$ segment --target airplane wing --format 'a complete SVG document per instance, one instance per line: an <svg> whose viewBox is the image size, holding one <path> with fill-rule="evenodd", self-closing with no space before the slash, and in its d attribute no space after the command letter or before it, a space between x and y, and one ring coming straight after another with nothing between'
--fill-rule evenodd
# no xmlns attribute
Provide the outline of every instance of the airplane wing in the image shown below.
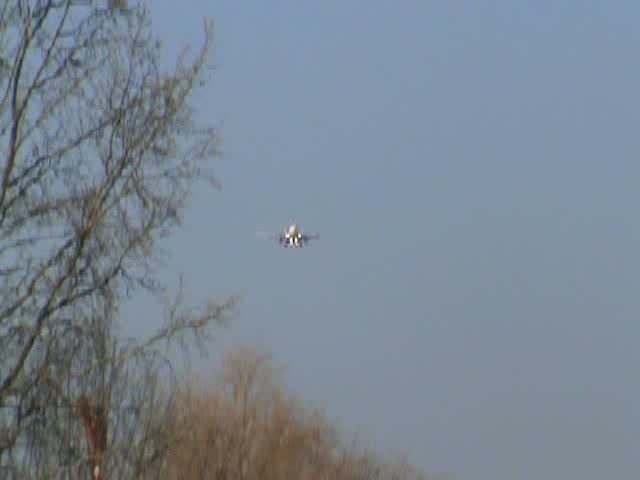
<svg viewBox="0 0 640 480"><path fill-rule="evenodd" d="M311 240L317 239L321 236L317 233L314 233L310 234L303 234L302 237L304 242Z"/></svg>
<svg viewBox="0 0 640 480"><path fill-rule="evenodd" d="M284 236L282 233L264 232L260 231L255 234L259 237L272 240L276 240L281 243L284 241Z"/></svg>

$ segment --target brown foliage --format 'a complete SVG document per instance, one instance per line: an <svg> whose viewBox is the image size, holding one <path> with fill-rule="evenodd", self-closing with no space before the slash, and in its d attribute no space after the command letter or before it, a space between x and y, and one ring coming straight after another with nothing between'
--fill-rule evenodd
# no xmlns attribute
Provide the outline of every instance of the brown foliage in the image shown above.
<svg viewBox="0 0 640 480"><path fill-rule="evenodd" d="M221 374L216 382L208 385L194 380L185 383L179 390L170 420L173 437L162 478L191 480L206 479L276 480L285 479L380 480L386 479L403 480L426 478L404 462L394 464L383 462L374 455L348 448L341 443L334 429L321 413L305 406L276 381L274 365L270 356L251 349L241 348L226 355Z"/></svg>
<svg viewBox="0 0 640 480"><path fill-rule="evenodd" d="M82 395L77 401L75 405L75 412L81 419L85 428L90 450L90 461L94 471L102 466L102 459L107 446L107 422L104 408L100 405L91 405L86 396Z"/></svg>

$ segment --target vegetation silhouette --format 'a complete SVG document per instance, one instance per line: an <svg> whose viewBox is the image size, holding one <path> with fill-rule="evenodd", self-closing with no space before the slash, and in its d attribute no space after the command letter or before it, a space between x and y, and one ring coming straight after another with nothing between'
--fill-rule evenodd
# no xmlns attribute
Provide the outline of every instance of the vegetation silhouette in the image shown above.
<svg viewBox="0 0 640 480"><path fill-rule="evenodd" d="M375 453L360 449L354 444L346 444L335 426L319 411L310 407L287 391L278 375L280 371L269 354L253 348L240 347L227 352L220 372L212 382L194 379L185 382L178 388L170 413L164 420L169 422L172 442L161 478L194 480L213 478L220 479L267 480L294 479L375 480L419 480L428 478L425 473L413 467L402 457L387 459Z"/></svg>

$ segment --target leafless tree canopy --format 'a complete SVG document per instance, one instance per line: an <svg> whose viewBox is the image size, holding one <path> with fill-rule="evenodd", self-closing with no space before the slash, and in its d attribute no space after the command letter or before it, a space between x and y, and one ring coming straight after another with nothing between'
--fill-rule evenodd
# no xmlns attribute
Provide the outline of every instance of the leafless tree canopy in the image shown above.
<svg viewBox="0 0 640 480"><path fill-rule="evenodd" d="M254 349L243 347L232 351L226 356L221 374L215 383L208 385L203 381L183 382L178 389L173 407L163 413L162 423L168 424L171 435L161 438L171 446L158 472L160 478L167 480L289 480L425 480L433 478L411 466L404 458L386 457L341 442L338 433L321 412L309 408L288 392L275 375L278 371L269 355Z"/></svg>
<svg viewBox="0 0 640 480"><path fill-rule="evenodd" d="M82 393L108 415L120 414L110 425L108 449L127 436L133 446L145 435L139 409L155 402L151 389L158 374L152 348L154 343L191 330L201 339L207 326L219 318L228 305L207 305L198 313L171 308L166 325L144 345L119 345L114 324L124 296L141 289L158 296L165 293L156 276L158 241L178 227L193 182L201 177L213 181L205 165L215 155L217 137L212 129L196 124L189 102L196 88L204 82L212 28L205 23L203 47L192 57L184 54L170 71L160 69L160 45L152 35L148 11L141 7L128 9L126 13L67 0L11 0L0 3L0 478L7 474L20 478L54 478L57 471L67 479L75 461L81 462L82 424L73 406ZM137 452L139 458L126 460L133 470L146 462L147 452ZM132 416L125 426L119 425L127 415Z"/></svg>

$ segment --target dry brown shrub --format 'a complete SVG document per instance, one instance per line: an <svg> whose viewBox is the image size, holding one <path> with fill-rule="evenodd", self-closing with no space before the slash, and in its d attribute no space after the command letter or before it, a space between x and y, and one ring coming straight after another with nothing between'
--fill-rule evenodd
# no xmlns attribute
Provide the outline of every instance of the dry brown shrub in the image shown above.
<svg viewBox="0 0 640 480"><path fill-rule="evenodd" d="M240 348L226 354L220 374L212 384L192 379L180 388L176 397L171 421L174 440L170 449L163 478L191 480L204 479L229 480L309 480L313 479L350 480L405 480L427 478L404 462L383 462L375 455L344 446L339 440L336 431L321 412L310 408L292 395L277 379L278 371L271 356L256 349Z"/></svg>

